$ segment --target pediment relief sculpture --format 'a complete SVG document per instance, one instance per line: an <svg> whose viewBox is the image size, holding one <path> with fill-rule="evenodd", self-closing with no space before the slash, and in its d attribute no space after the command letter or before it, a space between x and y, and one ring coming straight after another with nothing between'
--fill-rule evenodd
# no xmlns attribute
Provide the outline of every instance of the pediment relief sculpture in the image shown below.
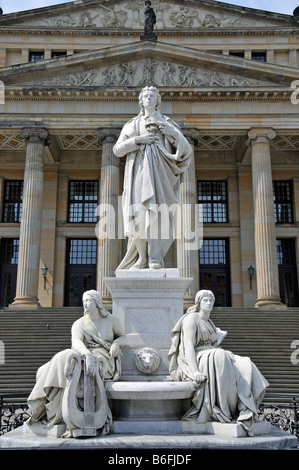
<svg viewBox="0 0 299 470"><path fill-rule="evenodd" d="M216 8L208 2L189 1L184 4L162 0L153 0L151 3L157 18L156 29L217 28L229 28L274 26L279 24L283 21L291 26L291 19L286 15L281 15L280 19L265 15L254 15L254 10L246 13L238 7L231 5L221 10L215 1ZM26 13L18 19L18 23L27 26L54 27L87 29L98 28L120 28L141 29L144 24L144 0L139 0L118 2L110 1L90 3L82 7L82 5L74 5L71 12L69 8L60 8L58 13L57 8L53 9L52 16L48 8L47 15L42 14L41 8L34 17L26 17ZM0 24L10 24L10 15L4 15L0 20Z"/></svg>
<svg viewBox="0 0 299 470"><path fill-rule="evenodd" d="M245 77L239 75L220 72L203 67L202 68L165 61L152 58L148 58L137 62L127 62L89 70L82 72L75 72L49 78L35 80L33 85L54 86L144 86L151 84L155 86L198 87L196 86L207 87L221 86L226 87L261 86L268 84L268 82Z"/></svg>

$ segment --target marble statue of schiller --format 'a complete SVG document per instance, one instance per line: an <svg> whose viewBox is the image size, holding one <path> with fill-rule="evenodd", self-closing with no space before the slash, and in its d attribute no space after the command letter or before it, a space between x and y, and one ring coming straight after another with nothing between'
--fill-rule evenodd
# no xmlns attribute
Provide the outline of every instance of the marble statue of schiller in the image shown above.
<svg viewBox="0 0 299 470"><path fill-rule="evenodd" d="M126 123L123 128L113 150L117 157L126 157L123 196L122 204L125 234L128 238L127 253L117 269L140 269L147 268L158 269L164 267L164 258L173 241L174 214L172 210L179 202L181 174L188 169L192 155L192 148L176 123L160 112L161 97L157 89L151 86L143 88L139 96L140 114ZM159 223L159 207L163 206L169 209L168 218L162 217ZM167 219L167 236L165 236L165 219Z"/></svg>

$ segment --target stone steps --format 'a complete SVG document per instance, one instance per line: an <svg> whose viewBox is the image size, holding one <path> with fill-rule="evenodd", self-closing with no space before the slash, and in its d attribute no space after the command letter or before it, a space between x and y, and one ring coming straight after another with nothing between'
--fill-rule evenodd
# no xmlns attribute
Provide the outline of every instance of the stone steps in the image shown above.
<svg viewBox="0 0 299 470"><path fill-rule="evenodd" d="M272 401L271 394L288 394L299 395L299 365L292 364L291 355L295 350L291 347L291 343L295 340L299 340L299 309L295 309L263 311L256 309L238 309L234 308L230 309L217 309L215 308L210 317L218 327L228 331L228 335L224 340L222 344L223 347L232 351L236 354L250 357L267 379L270 385L266 396Z"/></svg>
<svg viewBox="0 0 299 470"><path fill-rule="evenodd" d="M222 344L224 348L243 356L249 356L265 376L270 384L267 395L278 394L284 394L299 395L299 366L291 363L291 354L295 351L291 347L292 341L299 340L299 309L289 309L281 311L261 311L256 309L238 308L215 308L212 313L211 318L218 327L229 332ZM4 343L5 363L0 365L0 393L23 392L29 394L35 382L36 372L39 366L45 363L57 352L71 346L71 327L74 321L84 314L82 308L44 308L35 310L0 309L0 340Z"/></svg>
<svg viewBox="0 0 299 470"><path fill-rule="evenodd" d="M5 360L5 364L0 365L0 393L9 393L22 392L29 394L35 382L37 369L51 358L55 354L61 350L71 346L71 327L74 321L78 319L83 313L83 308L45 308L34 310L20 310L19 309L4 309L0 311L0 339L4 344Z"/></svg>

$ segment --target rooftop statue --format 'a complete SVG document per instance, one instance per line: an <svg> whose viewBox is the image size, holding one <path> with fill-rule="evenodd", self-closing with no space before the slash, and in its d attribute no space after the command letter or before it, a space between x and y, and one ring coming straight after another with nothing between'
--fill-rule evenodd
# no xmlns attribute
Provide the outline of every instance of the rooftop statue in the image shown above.
<svg viewBox="0 0 299 470"><path fill-rule="evenodd" d="M194 419L201 423L213 421L224 423L236 422L242 425L248 435L252 435L253 426L257 418L258 408L269 384L249 357L242 357L219 347L226 334L214 325L210 318L215 299L214 294L207 290L202 290L197 293L194 306L190 307L177 323L171 333L172 343L169 353L169 369L173 380L193 382L196 388L191 409L184 415L183 420Z"/></svg>
<svg viewBox="0 0 299 470"><path fill-rule="evenodd" d="M154 31L154 26L156 23L156 15L152 7L151 6L151 1L147 0L149 1L144 2L146 7L144 12L145 16L144 35L145 37L149 37L154 36L153 29Z"/></svg>
<svg viewBox="0 0 299 470"><path fill-rule="evenodd" d="M108 434L111 432L112 418L103 382L108 380L116 381L120 378L121 370L120 356L122 347L125 343L125 337L118 319L103 307L100 293L91 289L83 294L84 316L75 321L72 327L72 348L64 350L58 353L48 362L38 369L36 383L28 399L30 418L26 424L30 427L37 423L42 428L49 429L56 425L65 425L65 431L62 437L79 437Z"/></svg>
<svg viewBox="0 0 299 470"><path fill-rule="evenodd" d="M174 238L175 215L173 210L179 202L180 184L181 174L188 169L192 154L192 148L177 124L168 117L160 113L161 95L155 87L151 86L142 89L139 96L140 114L125 124L113 149L116 156L120 158L126 157L123 197L123 214L125 234L128 238L127 253L117 269L137 269L148 268L159 269L164 267L164 258L172 243ZM159 218L159 210L162 206L166 210L165 217Z"/></svg>

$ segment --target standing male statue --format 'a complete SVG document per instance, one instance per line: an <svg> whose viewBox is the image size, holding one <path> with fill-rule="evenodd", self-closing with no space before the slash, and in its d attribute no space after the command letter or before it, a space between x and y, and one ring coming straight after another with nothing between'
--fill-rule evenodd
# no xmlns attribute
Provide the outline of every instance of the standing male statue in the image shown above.
<svg viewBox="0 0 299 470"><path fill-rule="evenodd" d="M158 269L164 267L164 257L172 244L174 236L173 230L174 218L173 208L179 203L180 184L181 174L188 169L192 153L192 148L176 123L160 112L161 97L156 87L150 86L142 89L139 96L140 114L126 123L123 128L113 150L117 157L126 157L123 196L123 214L125 234L128 238L127 253L117 269L140 269L147 268ZM161 216L161 206L168 209L167 217ZM165 237L165 223L167 223L167 234Z"/></svg>

